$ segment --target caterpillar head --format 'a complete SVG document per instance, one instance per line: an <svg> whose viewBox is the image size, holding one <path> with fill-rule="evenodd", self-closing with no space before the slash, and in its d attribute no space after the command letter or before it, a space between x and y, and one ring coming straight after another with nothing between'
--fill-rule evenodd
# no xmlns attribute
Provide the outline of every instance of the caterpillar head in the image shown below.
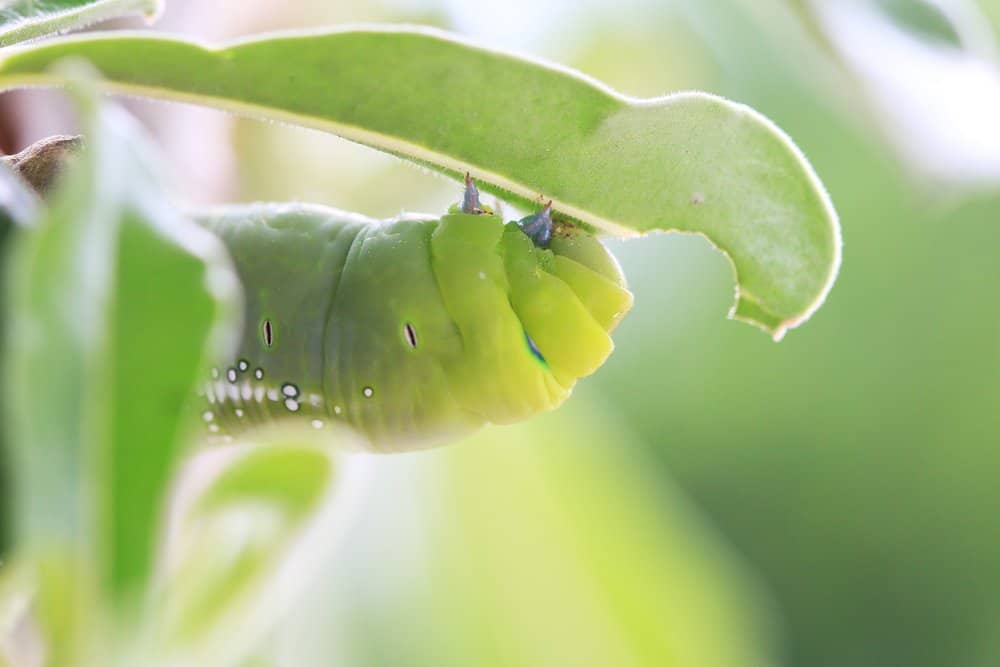
<svg viewBox="0 0 1000 667"><path fill-rule="evenodd" d="M586 232L553 224L550 205L520 221L506 224L479 204L474 184L468 179L462 207L443 217L431 240L432 263L445 305L460 333L464 353L446 369L457 400L468 410L493 423L510 423L557 406L568 396L577 379L590 374L602 365L614 348L610 334L631 307L632 297L618 262L598 239Z"/></svg>

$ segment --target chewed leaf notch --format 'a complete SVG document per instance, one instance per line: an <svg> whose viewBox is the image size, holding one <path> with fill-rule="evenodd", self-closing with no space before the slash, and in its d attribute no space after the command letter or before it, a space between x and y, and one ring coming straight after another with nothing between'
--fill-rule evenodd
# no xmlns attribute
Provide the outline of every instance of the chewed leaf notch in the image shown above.
<svg viewBox="0 0 1000 667"><path fill-rule="evenodd" d="M551 199L554 213L574 218L599 233L628 237L658 230L703 233L734 264L738 298L732 315L760 326L777 338L809 317L830 289L841 260L838 217L814 171L789 138L764 117L745 106L705 93L682 93L649 100L631 99L577 72L529 58L473 45L446 33L425 28L366 26L325 32L269 35L218 47L178 39L145 35L98 34L17 48L0 58L0 87L61 84L49 65L66 56L87 57L104 74L108 90L197 103L324 130L434 168L460 180L469 171L484 188L521 204Z"/></svg>

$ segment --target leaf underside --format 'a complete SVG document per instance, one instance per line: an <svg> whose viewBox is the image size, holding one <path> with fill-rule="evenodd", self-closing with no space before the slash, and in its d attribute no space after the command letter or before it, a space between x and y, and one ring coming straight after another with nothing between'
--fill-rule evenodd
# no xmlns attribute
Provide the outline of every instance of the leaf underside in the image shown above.
<svg viewBox="0 0 1000 667"><path fill-rule="evenodd" d="M762 327L776 337L806 319L819 306L833 282L841 259L838 218L816 175L790 139L764 117L745 106L705 93L681 93L651 100L631 99L566 68L479 47L432 29L375 26L319 33L274 35L217 47L166 37L117 33L65 39L9 51L0 61L0 88L62 83L49 65L69 55L87 58L104 74L108 90L213 106L256 117L281 120L326 131L423 164L456 178L468 170L485 188L520 204L552 199L555 212L602 234L629 236L660 230L703 234L733 262L738 299L731 315Z"/></svg>
<svg viewBox="0 0 1000 667"><path fill-rule="evenodd" d="M160 0L11 0L0 5L0 47L61 31L78 28L101 21L125 15L142 13L151 17L156 14L160 6Z"/></svg>

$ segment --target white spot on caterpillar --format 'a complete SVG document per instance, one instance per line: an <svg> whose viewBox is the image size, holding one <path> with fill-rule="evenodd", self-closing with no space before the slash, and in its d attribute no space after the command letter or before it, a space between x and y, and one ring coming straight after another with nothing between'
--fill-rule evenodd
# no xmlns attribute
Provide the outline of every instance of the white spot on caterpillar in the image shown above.
<svg viewBox="0 0 1000 667"><path fill-rule="evenodd" d="M261 403L264 401L266 394L266 389L262 386L257 386L254 390L254 399L257 403Z"/></svg>
<svg viewBox="0 0 1000 667"><path fill-rule="evenodd" d="M478 274L479 279L481 280L485 280L486 278L486 273L482 271L481 270Z"/></svg>
<svg viewBox="0 0 1000 667"><path fill-rule="evenodd" d="M290 383L286 383L282 385L281 390L286 397L295 398L299 395L299 390L294 384Z"/></svg>
<svg viewBox="0 0 1000 667"><path fill-rule="evenodd" d="M235 368L231 368L227 370L227 378L230 383L236 383L237 373Z"/></svg>
<svg viewBox="0 0 1000 667"><path fill-rule="evenodd" d="M310 394L309 399L310 404L315 407L319 407L322 403L322 398L320 395L313 393L315 394Z"/></svg>
<svg viewBox="0 0 1000 667"><path fill-rule="evenodd" d="M239 401L240 397L239 388L234 385L226 385L226 393L230 400L234 403Z"/></svg>
<svg viewBox="0 0 1000 667"><path fill-rule="evenodd" d="M244 382L242 386L242 390L241 394L244 401L248 401L251 400L253 393L253 389L248 382Z"/></svg>
<svg viewBox="0 0 1000 667"><path fill-rule="evenodd" d="M285 407L290 411L294 412L298 411L300 406L298 401L292 398L287 398L284 402Z"/></svg>
<svg viewBox="0 0 1000 667"><path fill-rule="evenodd" d="M272 388L267 390L267 395L268 399L275 402L279 400L279 394L277 389Z"/></svg>
<svg viewBox="0 0 1000 667"><path fill-rule="evenodd" d="M313 419L311 422L313 428L318 429L322 429L324 425L322 421L318 419Z"/></svg>
<svg viewBox="0 0 1000 667"><path fill-rule="evenodd" d="M211 376L214 380L219 378L219 372L218 368L213 367L211 370Z"/></svg>
<svg viewBox="0 0 1000 667"><path fill-rule="evenodd" d="M257 368L254 372L254 377L258 380L262 380L264 375L264 372L262 368Z"/></svg>
<svg viewBox="0 0 1000 667"><path fill-rule="evenodd" d="M204 412L202 416L203 416L204 421L209 422L213 420L214 416L212 412L212 411L209 410Z"/></svg>
<svg viewBox="0 0 1000 667"><path fill-rule="evenodd" d="M249 369L249 364L246 360L240 359L237 364L239 372L245 372Z"/></svg>
<svg viewBox="0 0 1000 667"><path fill-rule="evenodd" d="M213 423L208 425L208 427L209 431L214 433L218 432L219 428L218 424Z"/></svg>
<svg viewBox="0 0 1000 667"><path fill-rule="evenodd" d="M335 414L340 415L342 411L342 410L341 406L335 404L334 409Z"/></svg>
<svg viewBox="0 0 1000 667"><path fill-rule="evenodd" d="M234 411L236 417L241 418L245 415L243 409L237 408Z"/></svg>
<svg viewBox="0 0 1000 667"><path fill-rule="evenodd" d="M367 386L363 388L363 394L366 398L370 398L373 396L374 392L373 388L369 386Z"/></svg>

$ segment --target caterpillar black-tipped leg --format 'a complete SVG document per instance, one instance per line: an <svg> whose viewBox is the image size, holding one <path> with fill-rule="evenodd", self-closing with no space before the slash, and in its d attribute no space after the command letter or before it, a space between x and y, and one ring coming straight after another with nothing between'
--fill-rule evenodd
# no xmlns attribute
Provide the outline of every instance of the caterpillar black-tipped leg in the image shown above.
<svg viewBox="0 0 1000 667"><path fill-rule="evenodd" d="M462 212L470 214L480 214L485 212L480 204L478 190L468 172L465 173L465 189L463 197Z"/></svg>
<svg viewBox="0 0 1000 667"><path fill-rule="evenodd" d="M536 246L543 248L548 247L552 235L553 227L553 223L551 213L552 202L550 200L541 211L521 219L517 224L521 227L522 231L532 239Z"/></svg>

